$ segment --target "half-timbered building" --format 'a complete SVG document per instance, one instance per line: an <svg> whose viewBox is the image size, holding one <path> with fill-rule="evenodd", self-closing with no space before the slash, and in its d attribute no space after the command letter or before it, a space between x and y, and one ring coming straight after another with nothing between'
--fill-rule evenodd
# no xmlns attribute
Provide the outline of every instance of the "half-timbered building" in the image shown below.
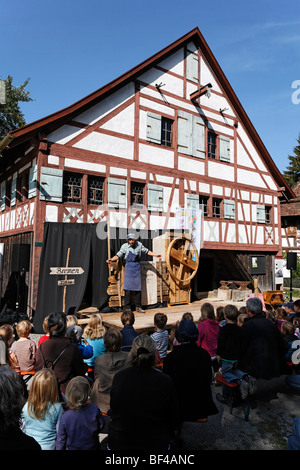
<svg viewBox="0 0 300 470"><path fill-rule="evenodd" d="M30 245L29 265L24 275L28 293L26 305L35 310L40 297L58 295L50 281L44 278L44 288L40 290L43 250L52 243L53 261L49 261L52 266L57 266L56 253L62 251L61 263L65 263L67 250L77 236L109 218L109 228L142 228L152 233L162 233L176 228L176 209L186 207L201 208L203 224L199 268L193 282L194 295L219 287L221 280L252 280L251 258L261 256L264 260L264 269L258 275L261 290L274 290L274 258L281 253L280 199L284 196L288 199L295 197L271 157L201 33L195 29L118 78L70 106L11 133L12 140L2 151L0 234L3 252L2 281L2 295L4 299L12 276L12 260L13 244ZM67 287L83 300L87 289L98 290L90 266L88 278L80 290L76 275L75 285ZM71 248L70 266L76 266L72 258L78 250L84 252L86 238L82 238L79 248ZM67 240L57 237L58 230L68 231ZM103 275L107 276L105 260L102 256ZM101 258L92 254L94 267ZM45 285L52 291L47 294Z"/></svg>

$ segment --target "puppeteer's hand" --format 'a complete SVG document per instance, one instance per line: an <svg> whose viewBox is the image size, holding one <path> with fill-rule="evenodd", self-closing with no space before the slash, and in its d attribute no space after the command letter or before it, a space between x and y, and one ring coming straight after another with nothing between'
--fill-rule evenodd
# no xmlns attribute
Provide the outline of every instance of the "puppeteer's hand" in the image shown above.
<svg viewBox="0 0 300 470"><path fill-rule="evenodd" d="M111 263L111 259L107 259L106 261L109 265Z"/></svg>

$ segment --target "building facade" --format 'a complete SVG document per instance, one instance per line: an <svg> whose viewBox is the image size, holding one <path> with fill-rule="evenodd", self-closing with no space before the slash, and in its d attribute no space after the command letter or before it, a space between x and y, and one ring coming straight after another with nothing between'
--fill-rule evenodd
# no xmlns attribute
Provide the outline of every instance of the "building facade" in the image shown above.
<svg viewBox="0 0 300 470"><path fill-rule="evenodd" d="M1 186L0 240L3 252L2 281L2 297L7 290L11 273L12 245L22 243L30 245L30 265L25 275L28 292L27 306L35 310L37 299L41 253L43 248L45 223L82 224L96 224L109 218L110 227L136 228L150 230L171 230L176 228L176 209L184 207L201 208L203 225L199 268L193 289L198 293L219 287L220 279L252 280L251 257L264 256L265 273L259 276L261 290L274 290L274 258L281 255L281 222L280 201L284 196L288 199L296 197L281 175L199 30L196 28L164 49L112 82L67 108L10 133L14 140L2 151L1 168Z"/></svg>

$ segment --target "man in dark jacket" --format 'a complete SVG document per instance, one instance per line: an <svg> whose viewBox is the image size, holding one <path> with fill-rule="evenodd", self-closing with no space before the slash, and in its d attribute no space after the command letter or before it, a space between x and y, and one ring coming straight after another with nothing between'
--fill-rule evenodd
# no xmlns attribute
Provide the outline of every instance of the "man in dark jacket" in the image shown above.
<svg viewBox="0 0 300 470"><path fill-rule="evenodd" d="M244 323L242 327L242 346L241 357L239 363L239 368L255 378L262 379L270 379L281 375L281 368L284 363L284 356L287 350L287 347L275 324L266 318L262 310L262 304L259 298L248 298L246 305L249 318Z"/></svg>

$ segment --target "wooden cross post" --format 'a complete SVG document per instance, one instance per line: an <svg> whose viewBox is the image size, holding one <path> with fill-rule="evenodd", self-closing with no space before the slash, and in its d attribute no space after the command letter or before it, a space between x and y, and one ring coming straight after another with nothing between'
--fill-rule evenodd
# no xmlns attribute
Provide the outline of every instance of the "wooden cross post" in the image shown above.
<svg viewBox="0 0 300 470"><path fill-rule="evenodd" d="M66 305L65 307L66 301L66 295L67 285L64 285L63 298L63 313L65 313ZM66 268L67 268L69 264L69 257L70 253L70 249L69 247L67 253ZM67 273L65 276L65 282L67 279Z"/></svg>

